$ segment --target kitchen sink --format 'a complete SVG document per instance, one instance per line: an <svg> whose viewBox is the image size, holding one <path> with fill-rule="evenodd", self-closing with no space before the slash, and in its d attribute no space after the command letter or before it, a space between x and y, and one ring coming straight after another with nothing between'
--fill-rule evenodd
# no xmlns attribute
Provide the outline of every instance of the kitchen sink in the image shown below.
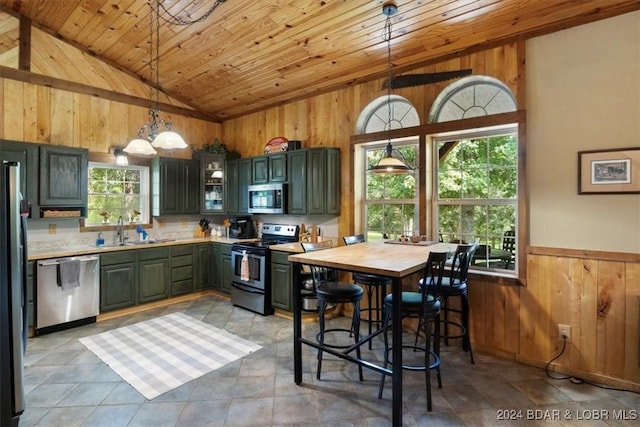
<svg viewBox="0 0 640 427"><path fill-rule="evenodd" d="M175 241L175 239L152 239L145 241L127 241L123 243L106 243L102 245L91 244L88 246L99 248L112 248L130 246L152 245L156 243L163 243Z"/></svg>
<svg viewBox="0 0 640 427"><path fill-rule="evenodd" d="M125 244L115 243L106 243L101 245L91 244L88 246L99 248L111 248L125 246Z"/></svg>

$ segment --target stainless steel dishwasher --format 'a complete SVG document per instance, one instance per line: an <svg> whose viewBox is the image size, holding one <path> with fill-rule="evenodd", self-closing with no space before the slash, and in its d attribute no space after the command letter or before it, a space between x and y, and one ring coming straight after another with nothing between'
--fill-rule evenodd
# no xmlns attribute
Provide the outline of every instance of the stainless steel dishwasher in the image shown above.
<svg viewBox="0 0 640 427"><path fill-rule="evenodd" d="M35 335L46 333L94 322L99 312L99 255L88 255L44 260L37 261L36 279L37 281L35 302L36 306ZM76 270L71 270L77 280L73 284L65 283L65 278L61 279L61 272L68 275L68 271L61 270L61 266L68 266L69 264Z"/></svg>

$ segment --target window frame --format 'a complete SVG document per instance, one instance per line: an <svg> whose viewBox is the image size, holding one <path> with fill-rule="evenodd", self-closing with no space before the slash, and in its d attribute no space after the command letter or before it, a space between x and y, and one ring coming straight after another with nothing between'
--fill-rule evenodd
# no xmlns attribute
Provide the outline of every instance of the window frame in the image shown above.
<svg viewBox="0 0 640 427"><path fill-rule="evenodd" d="M146 164L140 164L118 165L112 162L106 162L101 160L90 160L88 164L88 169L94 168L113 169L120 169L137 170L141 172L140 183L140 191L139 196L141 200L140 216L140 220L134 223L129 222L128 218L124 218L124 228L135 230L139 224L146 229L153 227L153 220L151 212L151 174L150 167ZM80 225L80 232L103 231L114 230L117 226L117 221L111 221L107 224L101 223L92 223L88 222L87 218L82 218ZM87 183L87 196L89 196L89 183Z"/></svg>
<svg viewBox="0 0 640 427"><path fill-rule="evenodd" d="M518 123L455 131L431 136L432 166L432 176L427 178L432 180L432 196L431 228L437 235L441 234L439 223L438 211L441 206L513 206L514 217L513 231L519 236L520 219L521 191L520 182L521 178L519 150L520 127ZM501 136L509 134L515 135L516 141L514 165L515 171L515 199L495 198L439 198L439 178L440 164L438 152L439 148L439 143L454 140L465 140L485 138L493 136ZM519 253L522 247L518 242L517 236L516 243L514 269L493 268L488 266L472 266L471 270L476 273L512 276L518 273L520 268ZM500 237L504 238L504 230Z"/></svg>
<svg viewBox="0 0 640 427"><path fill-rule="evenodd" d="M417 168L413 173L415 181L415 193L413 198L383 199L367 199L368 177L373 175L367 171L367 151L372 150L384 150L389 141L386 140L367 143L361 146L363 161L363 170L362 179L360 184L362 189L362 206L360 216L360 221L362 225L362 233L368 237L369 229L367 220L368 216L368 210L370 206L381 205L414 205L414 220L417 227L413 227L413 231L417 231L419 235L422 229L420 218L420 199L421 185ZM421 145L418 137L400 138L390 141L395 150L400 147L411 146L415 146L416 152L416 161L418 162L423 155L421 151Z"/></svg>

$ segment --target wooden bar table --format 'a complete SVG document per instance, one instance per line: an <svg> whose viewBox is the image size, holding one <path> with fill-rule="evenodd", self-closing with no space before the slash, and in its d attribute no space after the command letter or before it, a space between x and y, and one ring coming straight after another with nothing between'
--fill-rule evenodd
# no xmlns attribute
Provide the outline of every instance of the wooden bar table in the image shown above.
<svg viewBox="0 0 640 427"><path fill-rule="evenodd" d="M294 355L294 379L296 384L302 383L302 343L320 349L318 342L308 340L302 337L302 302L300 269L302 264L333 268L344 271L374 274L392 279L392 292L394 301L401 301L402 279L422 270L431 251L440 252L455 250L456 245L447 243L429 244L422 242L414 244L386 244L381 241L344 246L318 251L291 255L287 258L292 265L293 281ZM322 350L375 371L392 375L392 410L393 426L402 425L402 347L394 344L392 352L392 369L388 370L378 365L356 358L350 354L354 347L340 352L322 345ZM392 316L392 335L394 343L402 342L402 324L400 304L394 304ZM365 342L372 337L364 337L360 344Z"/></svg>

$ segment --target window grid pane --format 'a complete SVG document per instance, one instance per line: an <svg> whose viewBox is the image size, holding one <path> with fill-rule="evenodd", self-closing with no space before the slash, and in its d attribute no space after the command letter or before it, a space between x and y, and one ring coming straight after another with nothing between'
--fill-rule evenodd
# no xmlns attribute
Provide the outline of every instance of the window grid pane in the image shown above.
<svg viewBox="0 0 640 427"><path fill-rule="evenodd" d="M517 201L517 139L515 133L506 135L497 134L479 138L453 139L437 142L436 151L441 157L438 163L436 200L438 229L441 239L447 242L462 242L469 243L479 240L480 246L474 261L474 267L485 267L499 269L515 269L515 255L505 241L512 243L513 236L505 240L505 232L515 232Z"/></svg>
<svg viewBox="0 0 640 427"><path fill-rule="evenodd" d="M133 166L116 166L104 164L92 163L89 168L87 225L107 222L116 223L121 215L125 222L141 221L147 223L149 219L143 192L143 184L145 176L144 168ZM105 212L107 216L102 215Z"/></svg>

